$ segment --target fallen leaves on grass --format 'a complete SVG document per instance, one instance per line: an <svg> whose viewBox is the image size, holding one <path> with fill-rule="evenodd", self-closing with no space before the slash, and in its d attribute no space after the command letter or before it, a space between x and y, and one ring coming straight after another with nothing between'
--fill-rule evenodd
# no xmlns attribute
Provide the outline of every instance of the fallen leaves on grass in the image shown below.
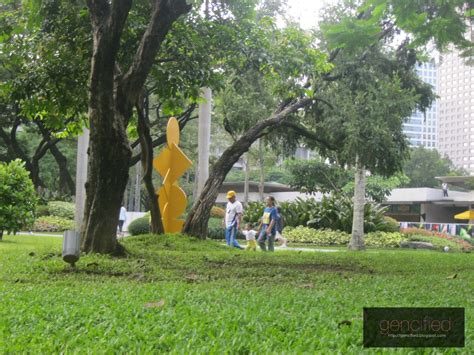
<svg viewBox="0 0 474 355"><path fill-rule="evenodd" d="M185 277L187 282L196 282L199 278L198 274L192 273L190 274Z"/></svg>
<svg viewBox="0 0 474 355"><path fill-rule="evenodd" d="M346 326L350 326L352 325L352 321L348 320L344 320L338 323L338 328L339 328L345 325Z"/></svg>
<svg viewBox="0 0 474 355"><path fill-rule="evenodd" d="M165 305L165 301L166 300L162 299L156 302L149 302L144 305L147 308L160 308L164 306Z"/></svg>

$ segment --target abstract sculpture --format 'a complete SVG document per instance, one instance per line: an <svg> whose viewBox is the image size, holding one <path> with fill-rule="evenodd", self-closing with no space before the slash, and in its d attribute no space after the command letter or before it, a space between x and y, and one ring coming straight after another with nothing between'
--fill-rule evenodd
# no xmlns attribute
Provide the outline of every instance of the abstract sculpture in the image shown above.
<svg viewBox="0 0 474 355"><path fill-rule="evenodd" d="M158 190L159 202L159 206L165 233L180 233L185 220L177 219L184 213L187 203L186 193L178 186L178 180L193 163L187 157L178 146L180 137L180 133L178 121L173 117L169 119L167 126L167 146L163 150L153 161L153 166L163 178L163 186Z"/></svg>

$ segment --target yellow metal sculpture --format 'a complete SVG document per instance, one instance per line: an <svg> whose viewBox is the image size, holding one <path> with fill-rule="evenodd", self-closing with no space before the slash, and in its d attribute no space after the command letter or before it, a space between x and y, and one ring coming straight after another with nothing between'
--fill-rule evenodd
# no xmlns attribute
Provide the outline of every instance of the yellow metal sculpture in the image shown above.
<svg viewBox="0 0 474 355"><path fill-rule="evenodd" d="M163 178L163 186L157 191L159 198L159 206L165 233L177 233L181 231L185 220L178 219L184 212L186 208L187 200L185 192L179 187L177 181L192 164L188 157L182 151L178 146L180 137L179 125L177 119L173 117L169 119L167 126L167 146L153 161L153 166Z"/></svg>

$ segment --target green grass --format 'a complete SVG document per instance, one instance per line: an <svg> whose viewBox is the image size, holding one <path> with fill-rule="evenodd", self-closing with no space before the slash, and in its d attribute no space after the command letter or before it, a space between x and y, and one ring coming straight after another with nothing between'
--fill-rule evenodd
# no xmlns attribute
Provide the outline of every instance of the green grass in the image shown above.
<svg viewBox="0 0 474 355"><path fill-rule="evenodd" d="M273 254L230 250L218 242L193 240L179 236L143 236L127 238L124 243L131 255L125 259L95 255L83 255L74 271L60 259L61 238L7 236L0 246L0 353L130 353L270 353L407 353L408 349L364 351L362 347L362 308L377 306L447 306L466 307L466 349L436 349L436 353L472 353L474 349L474 254L448 253L414 250L371 250L360 253L344 252L332 253L279 251ZM432 353L433 349L410 349L411 353ZM147 303L162 302L155 307L146 307ZM347 319L351 325L337 325Z"/></svg>

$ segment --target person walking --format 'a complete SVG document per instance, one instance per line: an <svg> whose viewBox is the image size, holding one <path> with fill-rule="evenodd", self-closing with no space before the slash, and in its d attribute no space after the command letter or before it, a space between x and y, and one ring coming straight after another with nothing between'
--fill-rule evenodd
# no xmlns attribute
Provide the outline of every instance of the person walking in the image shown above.
<svg viewBox="0 0 474 355"><path fill-rule="evenodd" d="M226 242L228 246L235 247L239 249L245 249L241 247L237 241L237 234L240 229L241 221L243 213L243 207L241 203L237 200L235 191L230 190L232 191L228 191L226 196L228 200L226 208L226 212L224 220L225 230L225 234Z"/></svg>
<svg viewBox="0 0 474 355"><path fill-rule="evenodd" d="M252 229L252 225L251 223L247 223L244 227L243 234L245 235L247 243L246 248L246 250L251 250L256 251L256 249L257 245L255 235L256 237L256 231Z"/></svg>
<svg viewBox="0 0 474 355"><path fill-rule="evenodd" d="M123 229L124 224L126 220L126 212L127 212L126 208L122 205L120 209L119 216L119 226L118 224L119 232L119 236L122 237L124 236Z"/></svg>
<svg viewBox="0 0 474 355"><path fill-rule="evenodd" d="M275 207L275 198L272 196L268 196L265 200L266 206L257 233L259 234L258 243L262 251L267 251L266 242L268 240L268 251L274 252L274 246L276 231L277 211Z"/></svg>
<svg viewBox="0 0 474 355"><path fill-rule="evenodd" d="M448 184L444 182L442 183L443 197L448 197Z"/></svg>

